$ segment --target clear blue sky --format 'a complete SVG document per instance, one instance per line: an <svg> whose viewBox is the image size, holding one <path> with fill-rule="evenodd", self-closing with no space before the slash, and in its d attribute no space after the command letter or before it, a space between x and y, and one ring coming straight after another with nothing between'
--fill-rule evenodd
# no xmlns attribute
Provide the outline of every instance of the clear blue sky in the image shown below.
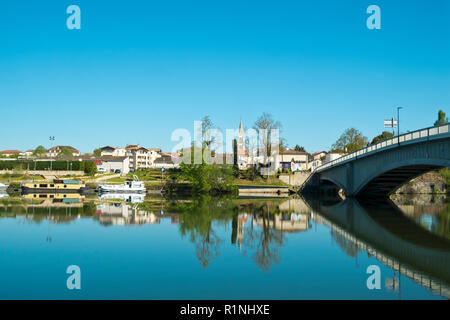
<svg viewBox="0 0 450 320"><path fill-rule="evenodd" d="M345 129L353 125L370 138L383 131L383 120L394 116L397 104L404 107L401 116L401 130L411 130L432 125L440 108L450 114L450 0L416 1L356 1L276 1L214 0L152 1L44 0L38 1L4 0L0 4L0 149L29 149L41 144L49 146L49 135L56 136L55 144L72 145L85 153L104 145L122 146L128 143L171 150L176 143L170 141L171 132L177 128L186 128L193 132L193 121L207 115L222 129L238 127L240 118L248 128L262 112L269 112L284 125L282 135L290 146L303 145L310 152L328 148ZM82 13L82 30L66 29L66 8L72 4L80 5ZM375 3L381 8L382 30L366 29L366 7Z"/></svg>

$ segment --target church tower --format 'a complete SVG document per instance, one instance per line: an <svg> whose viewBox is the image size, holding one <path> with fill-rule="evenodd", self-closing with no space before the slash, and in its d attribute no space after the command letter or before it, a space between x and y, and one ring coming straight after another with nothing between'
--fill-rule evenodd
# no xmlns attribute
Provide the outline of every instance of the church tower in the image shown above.
<svg viewBox="0 0 450 320"><path fill-rule="evenodd" d="M240 121L240 125L238 133L237 147L238 151L238 155L245 155L245 133L243 128L242 121Z"/></svg>
<svg viewBox="0 0 450 320"><path fill-rule="evenodd" d="M244 169L247 165L247 153L245 147L245 132L243 128L242 121L240 121L240 125L238 133L237 144L237 155L238 165L239 169Z"/></svg>

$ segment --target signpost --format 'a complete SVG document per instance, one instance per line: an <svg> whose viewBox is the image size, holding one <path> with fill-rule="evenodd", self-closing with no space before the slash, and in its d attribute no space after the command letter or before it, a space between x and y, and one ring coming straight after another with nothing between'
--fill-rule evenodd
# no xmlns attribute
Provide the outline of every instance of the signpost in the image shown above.
<svg viewBox="0 0 450 320"><path fill-rule="evenodd" d="M398 120L394 118L390 118L392 119L384 120L384 127L387 128L392 128L393 132L393 134L395 134L394 127L395 129L398 125Z"/></svg>
<svg viewBox="0 0 450 320"><path fill-rule="evenodd" d="M161 168L161 179L163 182L163 173L165 172L165 168Z"/></svg>

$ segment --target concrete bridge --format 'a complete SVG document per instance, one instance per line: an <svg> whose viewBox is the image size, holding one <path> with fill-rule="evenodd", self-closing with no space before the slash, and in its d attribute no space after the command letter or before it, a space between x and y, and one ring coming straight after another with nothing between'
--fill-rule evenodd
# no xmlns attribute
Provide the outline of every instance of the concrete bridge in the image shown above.
<svg viewBox="0 0 450 320"><path fill-rule="evenodd" d="M432 170L450 166L450 123L442 126L431 127L400 135L354 152L327 163L317 168L303 186L303 191L316 190L326 184L333 184L342 189L347 197L372 197L387 196L406 182L424 173Z"/></svg>

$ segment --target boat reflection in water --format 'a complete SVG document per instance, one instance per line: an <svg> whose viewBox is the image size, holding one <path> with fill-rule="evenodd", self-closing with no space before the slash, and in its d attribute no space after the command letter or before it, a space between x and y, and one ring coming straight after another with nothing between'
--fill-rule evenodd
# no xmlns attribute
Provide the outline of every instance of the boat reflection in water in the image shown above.
<svg viewBox="0 0 450 320"><path fill-rule="evenodd" d="M145 198L145 194L139 193L108 193L99 193L99 200L108 201L97 205L96 216L99 222L104 226L115 225L134 225L153 224L157 224L161 221L153 212L149 212L138 207L138 204L144 203ZM129 202L132 205L128 205Z"/></svg>
<svg viewBox="0 0 450 320"><path fill-rule="evenodd" d="M43 206L56 206L59 204L78 204L82 205L83 200L84 202L85 196L79 193L25 193L21 195L23 199L33 200L32 204Z"/></svg>
<svg viewBox="0 0 450 320"><path fill-rule="evenodd" d="M105 226L114 225L134 225L155 224L159 224L160 220L158 216L152 212L149 212L141 209L137 206L131 206L125 203L103 203L98 205L97 204L96 216L100 224Z"/></svg>
<svg viewBox="0 0 450 320"><path fill-rule="evenodd" d="M143 203L145 198L145 194L137 193L100 193L99 195L99 199L102 200L118 200L133 203Z"/></svg>

